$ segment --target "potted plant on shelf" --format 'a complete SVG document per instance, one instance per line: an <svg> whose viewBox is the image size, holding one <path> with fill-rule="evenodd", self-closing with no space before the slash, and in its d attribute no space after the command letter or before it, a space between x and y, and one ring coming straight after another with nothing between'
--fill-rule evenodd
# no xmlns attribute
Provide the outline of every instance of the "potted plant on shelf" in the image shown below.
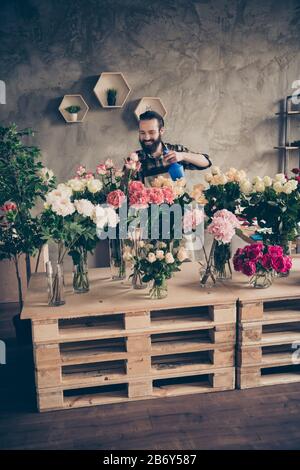
<svg viewBox="0 0 300 470"><path fill-rule="evenodd" d="M64 109L69 113L70 117L70 119L71 121L76 122L78 119L78 113L81 109L81 107L77 105L71 105Z"/></svg>
<svg viewBox="0 0 300 470"><path fill-rule="evenodd" d="M107 98L107 102L108 106L116 106L117 92L117 90L112 88L111 88L106 91Z"/></svg>
<svg viewBox="0 0 300 470"><path fill-rule="evenodd" d="M0 127L0 249L0 260L10 260L14 263L17 280L20 312L23 304L22 285L22 278L20 270L20 262L23 255L27 258L27 266L29 266L29 256L36 254L43 244L41 229L38 217L33 216L32 210L39 198L45 199L45 194L55 185L55 179L52 171L44 167L38 160L40 156L40 148L33 146L29 146L24 143L24 137L35 135L31 129L18 130L16 124L6 127ZM14 323L18 337L19 314L14 319Z"/></svg>

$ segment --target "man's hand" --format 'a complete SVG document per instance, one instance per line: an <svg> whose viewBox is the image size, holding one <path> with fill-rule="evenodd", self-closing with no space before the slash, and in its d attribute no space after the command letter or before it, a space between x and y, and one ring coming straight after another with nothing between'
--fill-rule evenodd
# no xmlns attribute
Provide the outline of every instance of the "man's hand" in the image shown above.
<svg viewBox="0 0 300 470"><path fill-rule="evenodd" d="M179 162L183 161L184 158L183 157L184 152L177 152L173 150L171 150L167 153L169 154L164 155L164 163L167 165L177 162Z"/></svg>

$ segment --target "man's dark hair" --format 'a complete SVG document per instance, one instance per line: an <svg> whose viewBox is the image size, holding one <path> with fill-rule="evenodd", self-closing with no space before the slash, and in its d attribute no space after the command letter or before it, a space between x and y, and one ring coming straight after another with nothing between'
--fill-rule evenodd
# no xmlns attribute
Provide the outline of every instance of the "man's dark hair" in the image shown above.
<svg viewBox="0 0 300 470"><path fill-rule="evenodd" d="M158 113L154 111L150 111L150 110L143 113L139 116L139 119L145 121L143 120L148 120L157 119L159 127L160 130L163 126L164 128L164 120L162 116Z"/></svg>

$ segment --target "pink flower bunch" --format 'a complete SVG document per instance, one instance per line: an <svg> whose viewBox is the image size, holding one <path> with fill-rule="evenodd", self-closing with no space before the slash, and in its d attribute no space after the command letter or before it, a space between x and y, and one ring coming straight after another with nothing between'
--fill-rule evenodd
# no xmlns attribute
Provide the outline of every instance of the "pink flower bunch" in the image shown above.
<svg viewBox="0 0 300 470"><path fill-rule="evenodd" d="M149 196L147 190L144 185L141 181L131 181L129 184L128 188L129 194L129 205L137 209L147 208L148 206L149 200Z"/></svg>
<svg viewBox="0 0 300 470"><path fill-rule="evenodd" d="M114 207L115 208L120 208L124 202L126 198L126 197L123 191L119 189L112 191L107 195L107 203Z"/></svg>
<svg viewBox="0 0 300 470"><path fill-rule="evenodd" d="M208 232L213 235L214 239L221 243L225 244L230 242L232 238L235 233L235 228L239 227L240 223L236 216L231 212L226 209L216 211L208 228Z"/></svg>
<svg viewBox="0 0 300 470"><path fill-rule="evenodd" d="M255 244L248 245L243 248L239 248L236 252L233 258L234 269L248 276L251 276L258 272L267 272L274 271L278 273L286 273L292 268L292 260L290 256L284 255L282 247L277 245L271 246L264 245L263 243L253 243Z"/></svg>
<svg viewBox="0 0 300 470"><path fill-rule="evenodd" d="M204 220L204 214L203 210L196 208L194 208L191 210L186 211L183 217L183 225L184 233L188 233L196 230L196 227L201 224Z"/></svg>
<svg viewBox="0 0 300 470"><path fill-rule="evenodd" d="M128 170L135 171L135 172L140 170L141 166L138 155L136 152L132 152L129 157L125 159L125 166L127 169Z"/></svg>
<svg viewBox="0 0 300 470"><path fill-rule="evenodd" d="M76 175L79 177L83 177L81 176L85 175L86 171L86 167L82 165L79 165L76 170Z"/></svg>

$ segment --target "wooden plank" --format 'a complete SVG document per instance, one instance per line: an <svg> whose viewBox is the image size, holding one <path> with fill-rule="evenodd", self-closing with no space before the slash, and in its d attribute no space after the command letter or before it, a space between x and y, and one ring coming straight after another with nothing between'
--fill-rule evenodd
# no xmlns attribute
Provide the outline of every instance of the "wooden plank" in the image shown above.
<svg viewBox="0 0 300 470"><path fill-rule="evenodd" d="M128 396L129 398L133 398L151 396L152 394L152 381L148 379L149 380L145 379L144 380L140 380L131 382L128 384Z"/></svg>
<svg viewBox="0 0 300 470"><path fill-rule="evenodd" d="M150 312L148 311L131 311L133 312L128 312L124 314L124 321L125 329L128 330L133 330L142 329L150 327Z"/></svg>
<svg viewBox="0 0 300 470"><path fill-rule="evenodd" d="M235 323L236 321L236 304L228 305L219 305L218 306L214 305L209 306L209 310L210 316L213 322L222 324L225 323Z"/></svg>
<svg viewBox="0 0 300 470"><path fill-rule="evenodd" d="M150 335L145 334L147 335L138 336L134 335L126 338L126 348L128 353L129 353L150 352L151 348L151 340Z"/></svg>
<svg viewBox="0 0 300 470"><path fill-rule="evenodd" d="M128 376L145 376L143 377L150 375L151 371L151 356L142 355L141 356L131 357L129 357L127 361L126 368Z"/></svg>
<svg viewBox="0 0 300 470"><path fill-rule="evenodd" d="M245 322L262 320L264 312L263 311L263 302L238 302L238 321L241 322Z"/></svg>
<svg viewBox="0 0 300 470"><path fill-rule="evenodd" d="M50 341L57 341L59 333L58 332L58 321L56 320L46 320L44 321L32 321L32 335L33 343L43 342Z"/></svg>
<svg viewBox="0 0 300 470"><path fill-rule="evenodd" d="M53 390L46 391L48 390L38 391L37 396L37 400L38 410L42 412L44 411L48 411L65 408L64 407L63 392L60 390L55 390L51 389Z"/></svg>

